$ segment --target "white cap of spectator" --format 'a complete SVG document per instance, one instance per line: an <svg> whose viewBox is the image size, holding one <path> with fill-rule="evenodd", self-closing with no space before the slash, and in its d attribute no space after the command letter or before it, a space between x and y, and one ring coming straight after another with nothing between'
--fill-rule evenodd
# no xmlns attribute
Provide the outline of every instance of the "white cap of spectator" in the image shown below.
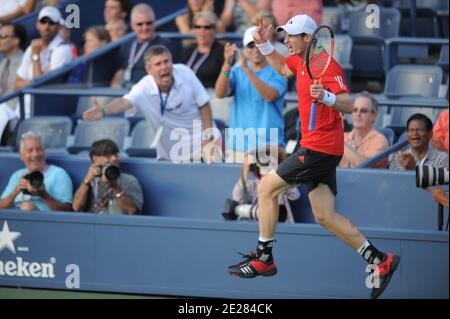
<svg viewBox="0 0 450 319"><path fill-rule="evenodd" d="M64 21L60 12L56 7L52 6L44 6L40 11L38 17L38 21L45 17L47 17L53 21L53 22L58 23L61 25L65 25L65 21Z"/></svg>
<svg viewBox="0 0 450 319"><path fill-rule="evenodd" d="M293 17L284 25L280 26L279 25L276 29L277 33L283 30L285 31L290 35L298 35L302 33L311 34L317 29L317 26L313 19L307 15L297 15Z"/></svg>
<svg viewBox="0 0 450 319"><path fill-rule="evenodd" d="M252 26L245 31L243 39L243 46L246 47L249 43L254 42L253 35L254 32L256 32L257 28L256 26Z"/></svg>

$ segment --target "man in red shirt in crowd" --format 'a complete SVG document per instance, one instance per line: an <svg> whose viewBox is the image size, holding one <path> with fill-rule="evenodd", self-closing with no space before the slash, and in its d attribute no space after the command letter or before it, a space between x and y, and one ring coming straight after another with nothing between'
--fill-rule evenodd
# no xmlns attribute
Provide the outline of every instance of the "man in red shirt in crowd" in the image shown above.
<svg viewBox="0 0 450 319"><path fill-rule="evenodd" d="M317 27L314 21L307 15L297 15L289 20L286 25L277 27L278 32L284 30L286 34L284 42L288 46L289 57L284 57L275 51L268 40L272 26L265 29L261 24L253 35L256 45L272 66L282 75L288 78L297 76L298 107L300 118L302 138L300 148L282 163L277 170L268 174L262 179L258 190L259 206L259 237L256 252L245 256L246 260L228 267L229 274L245 278L252 278L258 276L273 276L278 272L272 254L272 249L279 210L277 199L278 194L295 185L306 184L308 191L308 195L316 222L330 231L347 244L357 250L368 263L374 265L373 275L375 283L370 297L376 298L384 291L400 261L400 256L384 253L375 248L348 219L338 214L335 210L334 203L337 192L336 181L336 168L342 157L344 150L344 140L343 123L340 112L351 113L353 109L353 104L348 87L345 83L342 68L333 59L320 84L315 84L308 74L305 64L306 49L312 34ZM316 127L314 131L308 130L311 104L314 97L318 100Z"/></svg>

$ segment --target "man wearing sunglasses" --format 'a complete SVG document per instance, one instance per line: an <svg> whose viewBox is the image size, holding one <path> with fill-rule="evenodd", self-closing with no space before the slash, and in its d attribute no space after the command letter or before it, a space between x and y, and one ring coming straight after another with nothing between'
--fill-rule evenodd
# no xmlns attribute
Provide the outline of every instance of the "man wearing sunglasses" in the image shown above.
<svg viewBox="0 0 450 319"><path fill-rule="evenodd" d="M359 94L354 103L354 107L352 115L352 121L353 127L352 131L344 134L344 154L339 166L343 168L354 168L370 158L376 155L388 147L389 143L384 135L376 130L373 126L376 120L378 111L378 103L376 99L366 91ZM388 164L387 157L372 165L373 168L386 168Z"/></svg>
<svg viewBox="0 0 450 319"><path fill-rule="evenodd" d="M65 42L58 34L59 29L64 23L60 12L56 7L50 6L46 6L40 10L36 27L39 33L40 38L32 40L31 44L26 50L21 64L18 70L14 86L15 89L19 89L29 84L31 80L71 62L73 58L71 45Z"/></svg>
<svg viewBox="0 0 450 319"><path fill-rule="evenodd" d="M120 49L119 54L119 62L120 68L114 75L111 85L113 87L130 87L147 75L144 58L144 52L148 47L159 44L168 47L172 54L177 52L174 48L172 42L166 39L163 39L155 34L155 23L156 17L153 9L149 4L142 3L133 7L131 14L131 28L135 33L136 39L123 45Z"/></svg>
<svg viewBox="0 0 450 319"><path fill-rule="evenodd" d="M247 138L249 143L245 143L247 134L234 139L234 134L230 134L227 141L226 162L243 163L245 153L262 145L272 144L270 129L277 129L278 147L284 150L284 125L282 112L287 85L287 80L276 72L268 63L256 46L252 35L256 30L256 26L246 29L243 39L244 50L243 54L234 44L227 43L225 47L224 56L225 61L215 87L217 97L222 98L229 96L230 91L233 96L233 103L228 127L235 129L241 129L245 131L254 130L256 139ZM241 64L232 68L233 58L236 52L240 52Z"/></svg>

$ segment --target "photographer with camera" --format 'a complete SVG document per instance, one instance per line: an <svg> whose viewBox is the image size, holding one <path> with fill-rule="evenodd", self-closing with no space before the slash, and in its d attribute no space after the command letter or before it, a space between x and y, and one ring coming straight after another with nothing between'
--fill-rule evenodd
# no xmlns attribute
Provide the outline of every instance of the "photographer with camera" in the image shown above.
<svg viewBox="0 0 450 319"><path fill-rule="evenodd" d="M120 163L119 158L119 151L118 147L112 140L104 139L93 143L90 150L90 156L92 163L83 182L79 187L75 193L72 207L74 211L84 211L98 213L121 214L135 214L141 212L143 204L143 191L138 181L134 176L121 172L119 168Z"/></svg>
<svg viewBox="0 0 450 319"><path fill-rule="evenodd" d="M244 154L243 158L244 162L241 171L241 175L233 189L232 198L226 200L222 213L223 217L227 220L234 220L238 219L245 220L258 220L258 186L262 177L268 173L284 160L284 152L282 149L272 150L267 145L266 150L252 151ZM289 202L297 200L300 196L299 188L293 187L283 192L278 196L278 200L280 207L279 222L295 223ZM270 154L277 154L278 159L273 156L267 156L267 151ZM251 173L255 178L249 178L249 173Z"/></svg>
<svg viewBox="0 0 450 319"><path fill-rule="evenodd" d="M8 183L0 198L0 209L14 208L26 211L70 211L71 207L73 186L69 175L61 168L54 165L47 165L45 157L45 149L40 135L34 132L28 131L21 136L20 147L20 157L24 164L25 168L17 170L10 178Z"/></svg>

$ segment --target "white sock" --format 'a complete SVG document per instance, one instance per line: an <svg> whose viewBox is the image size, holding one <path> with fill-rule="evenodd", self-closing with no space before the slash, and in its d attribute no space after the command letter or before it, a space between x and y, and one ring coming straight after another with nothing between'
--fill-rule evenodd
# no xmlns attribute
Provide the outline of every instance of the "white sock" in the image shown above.
<svg viewBox="0 0 450 319"><path fill-rule="evenodd" d="M261 235L258 240L261 242L266 242L273 241L274 239L273 237L269 238L265 237L261 237Z"/></svg>
<svg viewBox="0 0 450 319"><path fill-rule="evenodd" d="M361 247L357 249L357 252L361 255L363 254L366 249L366 248L370 246L370 244L368 240L366 240L362 245Z"/></svg>

